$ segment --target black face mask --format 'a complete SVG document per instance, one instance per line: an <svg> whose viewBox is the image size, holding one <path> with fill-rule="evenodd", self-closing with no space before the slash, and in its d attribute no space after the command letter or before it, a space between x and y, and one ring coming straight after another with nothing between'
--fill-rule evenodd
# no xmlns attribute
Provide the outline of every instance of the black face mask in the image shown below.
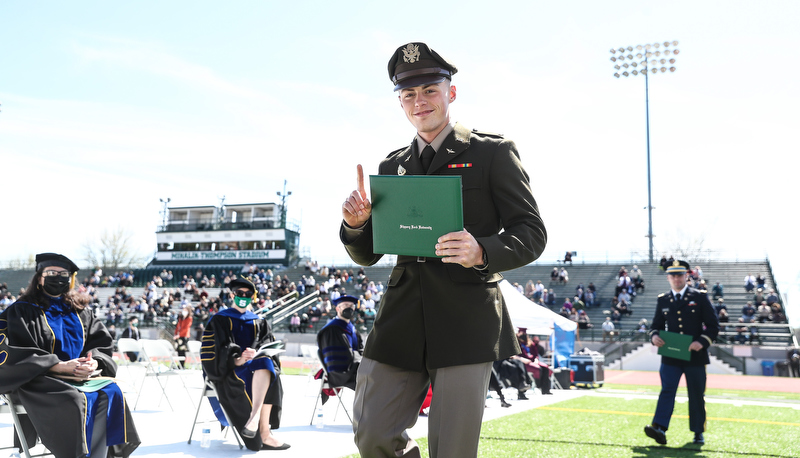
<svg viewBox="0 0 800 458"><path fill-rule="evenodd" d="M349 320L353 317L355 310L349 307L342 310L341 313L342 318Z"/></svg>
<svg viewBox="0 0 800 458"><path fill-rule="evenodd" d="M59 276L51 277L49 276L44 278L44 282L43 287L44 292L51 296L56 297L60 296L69 291L70 287L70 279Z"/></svg>

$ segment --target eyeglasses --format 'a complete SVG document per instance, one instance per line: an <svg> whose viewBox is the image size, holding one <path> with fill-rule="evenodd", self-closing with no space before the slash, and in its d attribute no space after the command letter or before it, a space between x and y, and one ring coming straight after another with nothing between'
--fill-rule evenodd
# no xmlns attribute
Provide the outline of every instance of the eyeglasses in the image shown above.
<svg viewBox="0 0 800 458"><path fill-rule="evenodd" d="M46 270L42 272L42 276L45 277L51 277L60 276L64 278L69 278L70 276L70 272L66 271L62 271Z"/></svg>
<svg viewBox="0 0 800 458"><path fill-rule="evenodd" d="M236 297L248 298L253 296L253 293L248 290L238 290L233 292Z"/></svg>

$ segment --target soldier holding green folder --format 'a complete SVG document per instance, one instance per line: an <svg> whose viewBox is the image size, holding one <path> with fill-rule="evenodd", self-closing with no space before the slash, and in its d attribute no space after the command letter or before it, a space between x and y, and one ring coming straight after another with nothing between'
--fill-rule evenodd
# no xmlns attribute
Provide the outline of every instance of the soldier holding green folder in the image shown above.
<svg viewBox="0 0 800 458"><path fill-rule="evenodd" d="M365 352L358 373L354 411L355 440L362 457L420 457L419 448L406 432L415 422L430 385L434 386L429 419L429 449L431 458L476 458L487 389L493 361L504 359L521 352L498 283L502 278L501 272L525 265L539 258L546 244L546 232L515 144L499 135L474 131L450 120L449 105L456 100L456 87L450 82L457 68L423 43L407 43L396 50L389 62L388 71L402 108L417 134L411 143L389 154L379 165L379 175L456 175L461 177L464 229L439 235L432 257L399 256L380 304L374 327L366 341ZM342 205L343 222L339 235L352 260L362 265L374 265L383 255L374 253L371 206L364 185L363 170L358 166L358 186Z"/></svg>
<svg viewBox="0 0 800 458"><path fill-rule="evenodd" d="M689 263L676 260L665 269L671 289L669 292L659 295L654 319L651 326L650 337L652 344L658 347L664 346L665 342L659 334L663 331L691 336L691 342L688 347L690 355L688 360L663 355L660 370L662 386L652 424L645 427L645 434L663 445L667 443L666 434L674 407L675 396L681 376L685 374L689 404L689 426L694 435L693 444L703 445L706 417L704 401L704 394L706 383L706 373L705 366L710 363L708 349L716 338L719 331L718 319L705 290L699 290L689 287L687 283Z"/></svg>

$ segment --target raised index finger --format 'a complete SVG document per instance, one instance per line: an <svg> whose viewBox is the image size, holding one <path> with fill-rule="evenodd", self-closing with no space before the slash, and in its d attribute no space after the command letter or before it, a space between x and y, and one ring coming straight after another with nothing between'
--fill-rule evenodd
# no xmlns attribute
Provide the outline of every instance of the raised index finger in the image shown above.
<svg viewBox="0 0 800 458"><path fill-rule="evenodd" d="M358 191L364 201L367 198L364 183L363 169L361 164L357 164L357 181Z"/></svg>

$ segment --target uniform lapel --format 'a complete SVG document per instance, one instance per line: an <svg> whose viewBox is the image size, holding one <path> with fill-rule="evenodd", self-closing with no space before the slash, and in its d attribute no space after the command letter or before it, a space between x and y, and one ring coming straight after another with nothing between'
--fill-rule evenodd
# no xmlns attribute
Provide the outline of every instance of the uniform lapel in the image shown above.
<svg viewBox="0 0 800 458"><path fill-rule="evenodd" d="M463 152L469 147L470 137L471 133L470 130L458 123L456 123L452 132L444 141L433 159L429 173L433 174L435 171L451 161Z"/></svg>
<svg viewBox="0 0 800 458"><path fill-rule="evenodd" d="M423 172L422 167L415 139L405 150L400 152L396 157L397 165L397 175L424 175L424 170Z"/></svg>

